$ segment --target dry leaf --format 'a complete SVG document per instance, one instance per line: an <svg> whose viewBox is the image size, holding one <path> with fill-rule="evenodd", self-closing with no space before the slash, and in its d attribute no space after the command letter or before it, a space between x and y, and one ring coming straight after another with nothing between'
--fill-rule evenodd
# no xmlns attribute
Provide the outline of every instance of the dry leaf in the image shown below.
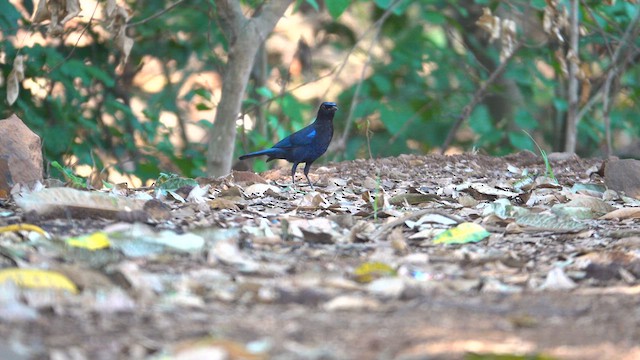
<svg viewBox="0 0 640 360"><path fill-rule="evenodd" d="M501 45L500 62L504 61L511 56L515 48L516 24L513 20L505 19L501 19L498 17L493 15L490 9L485 7L483 10L483 15L475 22L478 26L490 34L489 42L492 42L497 39L501 39Z"/></svg>
<svg viewBox="0 0 640 360"><path fill-rule="evenodd" d="M113 196L97 192L82 191L70 188L50 188L38 192L18 194L14 199L17 205L27 212L34 211L40 215L64 217L73 216L97 216L110 218L117 217L122 213L128 213L142 211L145 201Z"/></svg>
<svg viewBox="0 0 640 360"><path fill-rule="evenodd" d="M123 57L121 60L121 64L126 63L130 54L132 48L134 44L134 40L126 34L127 23L130 17L125 8L116 4L115 0L109 0L105 7L105 18L107 22L106 27L114 38L116 47L123 53Z"/></svg>
<svg viewBox="0 0 640 360"><path fill-rule="evenodd" d="M480 17L476 22L476 26L477 25L490 34L490 38L489 41L491 42L499 38L501 26L500 25L500 20L497 16L493 16L491 10L487 7L483 8L483 13Z"/></svg>
<svg viewBox="0 0 640 360"><path fill-rule="evenodd" d="M38 0L38 4L32 17L32 23L37 24L49 19L50 19L51 15L51 14L47 6L47 0Z"/></svg>
<svg viewBox="0 0 640 360"><path fill-rule="evenodd" d="M599 219L604 220L611 220L618 219L616 220L629 219L633 219L640 218L640 207L629 207L615 210L608 213L600 217Z"/></svg>
<svg viewBox="0 0 640 360"><path fill-rule="evenodd" d="M8 77L7 86L7 101L10 106L17 100L19 93L20 87L20 83L24 78L24 59L22 55L17 55L13 63L13 67Z"/></svg>
<svg viewBox="0 0 640 360"><path fill-rule="evenodd" d="M81 8L79 0L66 0L65 8L66 12L66 16L62 19L60 23L63 25L73 18L79 15L81 11Z"/></svg>

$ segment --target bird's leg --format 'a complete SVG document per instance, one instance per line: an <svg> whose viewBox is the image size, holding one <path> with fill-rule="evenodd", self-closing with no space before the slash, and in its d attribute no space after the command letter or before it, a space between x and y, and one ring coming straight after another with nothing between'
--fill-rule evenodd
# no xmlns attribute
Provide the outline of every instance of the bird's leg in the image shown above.
<svg viewBox="0 0 640 360"><path fill-rule="evenodd" d="M304 173L304 174L309 183L309 187L310 186L313 191L314 189L314 187L308 175L309 172L311 167L312 162L308 162L305 164Z"/></svg>
<svg viewBox="0 0 640 360"><path fill-rule="evenodd" d="M295 186L295 175L297 168L297 167L299 163L295 161L292 167L291 173L292 179L292 186Z"/></svg>

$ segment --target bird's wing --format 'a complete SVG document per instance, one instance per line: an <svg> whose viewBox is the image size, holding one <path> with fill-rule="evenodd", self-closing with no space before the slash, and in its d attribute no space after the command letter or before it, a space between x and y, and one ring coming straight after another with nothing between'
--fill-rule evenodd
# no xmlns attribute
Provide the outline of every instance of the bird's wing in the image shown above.
<svg viewBox="0 0 640 360"><path fill-rule="evenodd" d="M317 130L313 126L309 126L302 129L283 139L272 147L277 148L288 148L305 146L310 145L317 134Z"/></svg>

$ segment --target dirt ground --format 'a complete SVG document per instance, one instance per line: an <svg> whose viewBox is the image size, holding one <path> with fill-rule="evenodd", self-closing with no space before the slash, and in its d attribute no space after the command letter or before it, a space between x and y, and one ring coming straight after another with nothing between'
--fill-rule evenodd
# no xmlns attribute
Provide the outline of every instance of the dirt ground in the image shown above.
<svg viewBox="0 0 640 360"><path fill-rule="evenodd" d="M61 292L53 286L34 288L24 284L0 290L0 354L2 359L395 359L515 359L528 357L543 359L640 359L640 232L637 218L603 220L596 216L531 226L516 216L498 216L490 205L501 199L511 206L533 211L533 216L550 213L553 206L589 196L605 203L607 211L631 206L623 198L593 190L576 190L575 184L602 185L603 179L594 172L603 162L553 154L551 164L558 184L544 181L544 160L528 152L500 158L478 155L436 156L405 156L327 164L312 168L315 191L302 183L295 191L288 187L288 165L255 177L242 172L217 181L199 180L205 191L198 201L181 202L169 196L161 200L169 215L145 222L156 233L163 230L206 240L194 250L139 250L136 254L124 246L98 250L77 249L64 242L66 237L135 226L128 222L103 216L80 218L68 212L53 219L28 215L12 201L3 202L4 224L31 222L54 236L51 240L36 239L24 231L12 235L0 234L0 267L52 269L67 276L79 288L77 293ZM433 239L442 231L464 222L480 224L491 234L476 243L436 244ZM515 185L530 175L533 183L525 188Z"/></svg>

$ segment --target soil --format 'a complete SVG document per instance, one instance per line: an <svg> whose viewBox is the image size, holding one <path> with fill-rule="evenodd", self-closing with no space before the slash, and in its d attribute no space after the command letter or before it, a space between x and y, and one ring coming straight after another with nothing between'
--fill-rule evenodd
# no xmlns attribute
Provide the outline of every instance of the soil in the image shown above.
<svg viewBox="0 0 640 360"><path fill-rule="evenodd" d="M262 178L239 181L250 176L238 174L223 180L200 182L210 185L207 206L164 199L172 214L169 220L151 221L153 228L202 235L207 240L200 252L165 252L134 258L120 252L112 259L99 261L37 243L28 247L17 266L57 269L79 285L81 293L37 302L27 288L19 301L38 312L36 316L5 318L0 323L0 352L3 359L121 359L169 356L185 359L492 359L499 355L565 359L640 359L640 242L637 231L638 219L616 220L586 219L579 231L527 228L507 219L493 219L481 207L503 197L514 205L544 212L554 203L565 202L574 184L602 184L602 179L593 173L603 161L552 154L551 164L559 185L523 190L515 197L461 190L469 183L481 183L503 191L521 176L516 170L545 174L544 160L525 152L501 158L469 154L453 156L414 156L333 163L313 167L310 178L317 184L312 192L299 173L297 191L285 187L290 180L288 166L262 174ZM434 244L432 235L416 236L424 225L408 226L428 214L483 225L492 235L478 242L455 245ZM120 221L111 219L66 217L33 221L57 239L104 229ZM4 207L16 215L4 223L23 221L25 215L10 201ZM401 194L422 194L422 200L388 203ZM2 238L2 249L11 249L22 238ZM17 264L14 258L3 251L2 268ZM247 190L252 185L273 187L249 196ZM375 264L375 270L358 277L366 263ZM618 197L605 200L614 207L626 206ZM453 227L436 221L425 230ZM526 204L533 194L542 200L532 206ZM115 306L109 297L131 304ZM235 198L230 195L236 187L244 191ZM213 198L230 201L211 204Z"/></svg>

